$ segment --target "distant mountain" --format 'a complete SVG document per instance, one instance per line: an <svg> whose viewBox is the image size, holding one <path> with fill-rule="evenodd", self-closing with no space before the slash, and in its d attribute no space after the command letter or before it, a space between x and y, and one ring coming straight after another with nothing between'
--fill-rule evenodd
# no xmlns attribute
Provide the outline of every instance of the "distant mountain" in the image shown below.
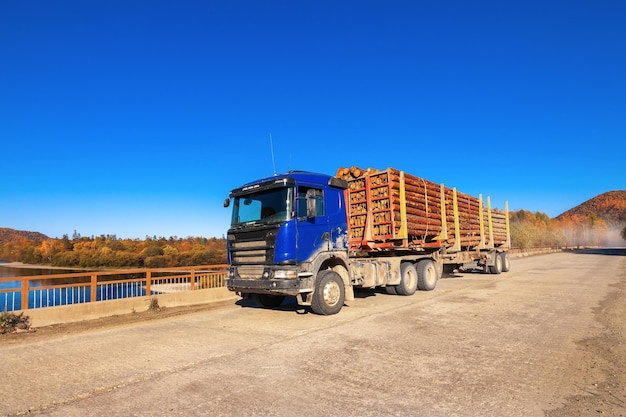
<svg viewBox="0 0 626 417"><path fill-rule="evenodd" d="M622 228L626 225L626 190L619 190L617 191L612 191L601 194L557 216L558 220L573 220L582 217L586 218L593 216L603 219L609 228L613 227Z"/></svg>
<svg viewBox="0 0 626 417"><path fill-rule="evenodd" d="M0 244L7 242L13 241L24 238L30 240L35 241L39 241L47 239L49 237L39 232L21 231L9 228L0 228Z"/></svg>

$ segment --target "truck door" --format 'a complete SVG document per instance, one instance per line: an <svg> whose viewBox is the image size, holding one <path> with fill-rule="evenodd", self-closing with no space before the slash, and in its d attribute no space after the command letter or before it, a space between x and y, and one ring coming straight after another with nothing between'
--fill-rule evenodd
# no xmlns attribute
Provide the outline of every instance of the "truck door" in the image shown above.
<svg viewBox="0 0 626 417"><path fill-rule="evenodd" d="M299 263L307 260L320 251L329 249L330 239L331 237L328 222L328 217L325 212L324 197L324 190L318 187L305 185L299 185L297 188L297 218L296 223L297 233L297 240L296 257Z"/></svg>
<svg viewBox="0 0 626 417"><path fill-rule="evenodd" d="M329 251L346 251L348 248L348 239L347 220L345 208L344 206L343 191L335 188L327 188L325 195L325 214L328 220L330 234Z"/></svg>

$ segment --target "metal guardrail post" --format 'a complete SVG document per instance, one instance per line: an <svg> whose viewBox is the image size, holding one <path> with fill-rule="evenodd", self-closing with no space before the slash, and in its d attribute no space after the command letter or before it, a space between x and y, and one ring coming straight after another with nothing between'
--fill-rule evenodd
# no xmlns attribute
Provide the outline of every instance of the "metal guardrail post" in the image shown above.
<svg viewBox="0 0 626 417"><path fill-rule="evenodd" d="M26 311L29 307L28 303L29 295L29 280L27 279L22 279L21 286L21 309Z"/></svg>
<svg viewBox="0 0 626 417"><path fill-rule="evenodd" d="M97 285L98 277L96 273L92 273L94 274L91 274L90 297L90 302L95 302L97 299Z"/></svg>
<svg viewBox="0 0 626 417"><path fill-rule="evenodd" d="M151 279L152 279L151 275L152 275L150 270L147 270L146 273L146 296L150 296L151 292Z"/></svg>

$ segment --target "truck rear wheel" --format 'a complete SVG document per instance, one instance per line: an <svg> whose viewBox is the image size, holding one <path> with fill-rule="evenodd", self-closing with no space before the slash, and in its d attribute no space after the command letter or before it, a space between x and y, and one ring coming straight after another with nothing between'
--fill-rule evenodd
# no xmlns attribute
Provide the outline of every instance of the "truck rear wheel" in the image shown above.
<svg viewBox="0 0 626 417"><path fill-rule="evenodd" d="M421 290L425 291L429 291L433 290L436 286L438 278L438 271L436 267L434 262L430 259L423 259L418 262L417 267L417 287Z"/></svg>
<svg viewBox="0 0 626 417"><path fill-rule="evenodd" d="M311 303L311 307L314 313L322 315L330 315L338 313L343 306L345 299L345 290L343 281L341 277L337 272L330 270L324 270L318 273L315 285L315 290L312 297Z"/></svg>
<svg viewBox="0 0 626 417"><path fill-rule="evenodd" d="M489 272L492 274L500 274L503 270L503 260L499 253L496 253L494 259L494 265L489 266Z"/></svg>
<svg viewBox="0 0 626 417"><path fill-rule="evenodd" d="M261 307L270 308L275 308L279 306L283 301L285 297L284 296L267 294L253 294L253 298L256 304Z"/></svg>
<svg viewBox="0 0 626 417"><path fill-rule="evenodd" d="M418 283L417 272L415 267L412 263L408 262L403 262L400 269L401 271L401 275L400 284L396 286L396 291L398 295L402 295L407 296L413 295L417 289Z"/></svg>
<svg viewBox="0 0 626 417"><path fill-rule="evenodd" d="M502 272L509 272L510 270L510 258L508 253L506 252L501 252L500 255L502 259Z"/></svg>

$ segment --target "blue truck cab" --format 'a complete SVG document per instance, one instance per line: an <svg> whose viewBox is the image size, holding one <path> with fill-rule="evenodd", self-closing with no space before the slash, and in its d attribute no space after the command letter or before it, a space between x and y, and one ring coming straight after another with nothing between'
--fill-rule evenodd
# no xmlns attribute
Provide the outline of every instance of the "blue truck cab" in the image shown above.
<svg viewBox="0 0 626 417"><path fill-rule="evenodd" d="M348 272L348 233L344 191L348 185L346 181L329 175L299 171L291 171L246 184L231 191L224 206L232 206L231 225L227 233L229 271L226 280L226 287L245 298L250 297L263 306L274 307L280 304L286 296L295 297L300 305L310 306L317 314L334 314L340 310L346 298L351 299L353 295Z"/></svg>

